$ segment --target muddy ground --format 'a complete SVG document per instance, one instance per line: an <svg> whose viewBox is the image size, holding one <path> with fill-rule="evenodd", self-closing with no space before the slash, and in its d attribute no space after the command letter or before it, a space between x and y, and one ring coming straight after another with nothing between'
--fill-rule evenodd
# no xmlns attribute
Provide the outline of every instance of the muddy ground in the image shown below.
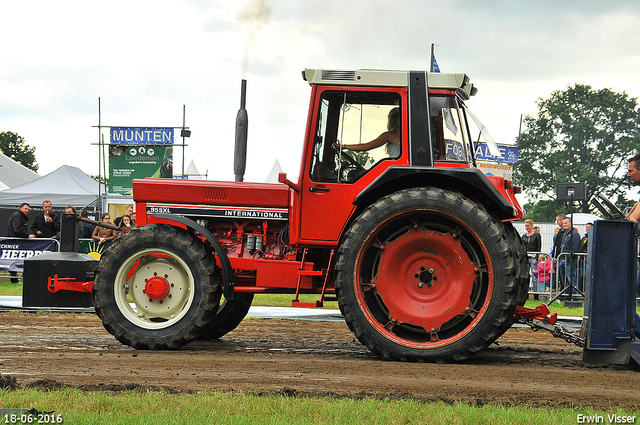
<svg viewBox="0 0 640 425"><path fill-rule="evenodd" d="M122 345L104 330L98 318L91 314L52 314L11 312L0 314L0 386L48 388L65 385L89 391L117 391L127 388L162 389L173 392L186 392L208 390L296 395L363 396L453 401L461 400L476 404L587 407L608 410L613 408L640 409L640 368L632 366L587 365L581 361L582 350L548 334L527 329L511 329L494 345L463 364L421 364L383 361L372 355L357 341L344 323L337 323L268 319L246 319L239 328L218 341L196 341L177 351L137 351Z"/></svg>

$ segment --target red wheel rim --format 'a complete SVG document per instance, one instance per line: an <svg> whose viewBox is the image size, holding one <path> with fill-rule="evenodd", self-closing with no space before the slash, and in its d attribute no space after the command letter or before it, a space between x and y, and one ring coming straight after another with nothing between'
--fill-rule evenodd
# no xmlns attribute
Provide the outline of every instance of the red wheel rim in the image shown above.
<svg viewBox="0 0 640 425"><path fill-rule="evenodd" d="M431 213L418 215L414 213L392 217L381 223L365 242L358 259L355 270L356 294L360 307L370 323L382 334L396 343L415 348L430 348L451 343L470 332L486 311L492 292L492 267L485 248L481 243L478 236L453 217Z"/></svg>
<svg viewBox="0 0 640 425"><path fill-rule="evenodd" d="M443 233L416 226L398 238L385 244L381 252L377 275L371 281L382 301L389 311L389 321L395 323L404 323L423 328L428 332L434 332L440 329L442 325L459 315L466 314L469 310L475 280L478 276L478 268L469 258L461 244L461 240L448 233Z"/></svg>

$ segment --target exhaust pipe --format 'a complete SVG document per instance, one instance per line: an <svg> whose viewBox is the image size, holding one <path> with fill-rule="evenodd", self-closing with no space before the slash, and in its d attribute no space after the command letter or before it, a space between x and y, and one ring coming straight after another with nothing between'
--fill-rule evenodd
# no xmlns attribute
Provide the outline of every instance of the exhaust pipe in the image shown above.
<svg viewBox="0 0 640 425"><path fill-rule="evenodd" d="M246 167L247 134L248 120L247 112L245 108L246 102L246 82L243 78L241 88L241 101L240 108L237 114L236 122L235 141L234 164L235 181L242 183Z"/></svg>

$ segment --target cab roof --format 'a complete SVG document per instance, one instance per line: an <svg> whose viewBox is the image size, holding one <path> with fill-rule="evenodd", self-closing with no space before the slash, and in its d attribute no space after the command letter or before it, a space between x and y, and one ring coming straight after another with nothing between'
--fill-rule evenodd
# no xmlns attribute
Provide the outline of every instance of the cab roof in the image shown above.
<svg viewBox="0 0 640 425"><path fill-rule="evenodd" d="M371 86L408 87L410 71L404 70L380 70L370 69L348 70L324 69L310 69L308 68L303 71L303 78L312 85L338 85ZM428 88L439 89L460 90L465 93L467 98L475 94L476 90L470 82L468 76L463 73L439 73L427 72Z"/></svg>

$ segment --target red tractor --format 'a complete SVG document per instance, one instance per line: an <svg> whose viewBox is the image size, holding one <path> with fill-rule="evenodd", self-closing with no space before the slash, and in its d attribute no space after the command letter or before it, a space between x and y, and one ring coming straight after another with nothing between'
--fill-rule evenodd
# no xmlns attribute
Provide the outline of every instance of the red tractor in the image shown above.
<svg viewBox="0 0 640 425"><path fill-rule="evenodd" d="M524 217L511 180L484 174L477 169L469 123L474 117L463 104L476 91L465 74L428 73L423 71L333 70L306 69L303 74L312 91L298 183L290 182L282 172L277 183L248 183L237 177L235 182L146 179L132 182L139 226L117 240L103 255L95 273L93 292L96 311L107 330L121 342L138 349L175 349L193 340L221 338L243 321L256 294L291 293L294 306L319 307L326 301L337 301L345 320L358 339L374 353L386 359L420 361L462 361L492 343L511 326L515 307L524 303L528 288L527 253L511 222ZM385 144L367 151L357 147L385 133L395 132ZM300 303L299 294L318 294L316 303ZM244 169L243 160L236 158L236 170ZM399 121L392 129L392 114Z"/></svg>

